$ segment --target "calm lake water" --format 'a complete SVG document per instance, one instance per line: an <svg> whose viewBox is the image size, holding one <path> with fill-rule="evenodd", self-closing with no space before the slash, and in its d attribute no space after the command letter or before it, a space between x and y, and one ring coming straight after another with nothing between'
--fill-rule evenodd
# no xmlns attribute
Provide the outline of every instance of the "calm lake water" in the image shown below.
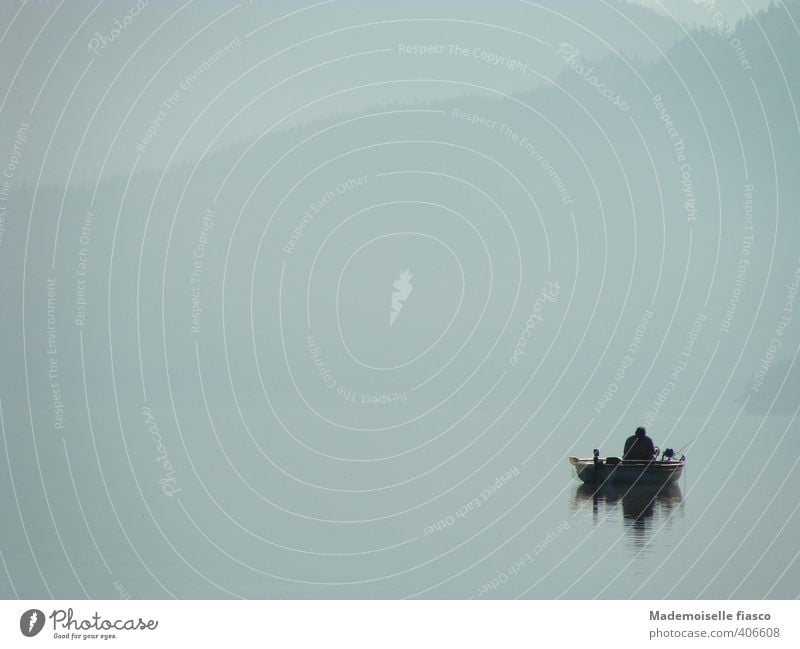
<svg viewBox="0 0 800 649"><path fill-rule="evenodd" d="M571 536L563 539L563 548L555 552L565 564L553 572L568 581L559 593L553 583L537 585L530 593L541 596L627 598L759 598L763 597L794 598L800 594L799 535L797 459L793 446L798 434L797 421L775 418L757 430L762 419L752 417L737 425L721 421L713 422L713 432L701 436L688 452L687 470L677 485L665 488L623 489L611 487L597 489L574 481L568 485L565 507L569 515ZM728 434L719 445L720 434Z"/></svg>
<svg viewBox="0 0 800 649"><path fill-rule="evenodd" d="M601 440L588 430L577 443L554 435L531 454L502 455L466 482L434 475L419 490L400 495L401 488L370 493L319 493L313 500L301 489L271 489L257 460L249 484L286 511L245 496L241 484L235 489L221 463L202 470L205 490L181 473L182 494L173 499L147 492L147 507L121 488L116 476L107 476L117 513L111 512L104 489L92 489L91 469L72 474L83 507L79 509L72 485L53 472L43 474L59 533L52 528L46 506L23 513L30 546L11 497L4 534L0 592L5 597L112 598L489 598L796 598L800 590L797 442L798 423L787 418L749 416L738 421L714 421L687 451L687 468L679 484L659 491L604 488L597 491L574 478L566 458L571 454L588 455ZM670 447L691 441L702 421L664 422L652 432L657 444L668 430ZM601 455L619 454L625 434L609 436ZM204 460L198 453L193 459L199 471ZM463 466L453 467L453 476L464 475ZM244 474L249 470L240 459L238 467Z"/></svg>

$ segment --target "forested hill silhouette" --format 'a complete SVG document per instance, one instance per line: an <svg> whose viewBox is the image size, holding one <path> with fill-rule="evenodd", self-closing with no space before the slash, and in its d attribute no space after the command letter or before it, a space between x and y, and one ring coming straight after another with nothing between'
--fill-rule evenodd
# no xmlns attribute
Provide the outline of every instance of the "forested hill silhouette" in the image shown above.
<svg viewBox="0 0 800 649"><path fill-rule="evenodd" d="M201 218L212 204L217 213L203 286L209 296L220 294L229 238L235 227L236 255L251 258L268 221L264 272L280 273L281 250L313 196L298 181L317 167L321 185L345 181L330 159L357 160L362 174L415 169L446 154L449 173L481 181L473 172L482 153L513 169L535 200L553 241L564 240L572 251L577 229L581 261L577 278L573 256L553 266L586 313L566 320L561 334L594 350L578 360L590 375L610 332L586 327L601 284L620 288L605 296L602 308L612 324L622 311L639 317L660 277L658 300L685 306L686 313L705 307L715 336L735 286L742 238L742 196L746 185L753 185L758 201L754 256L736 304L737 315L730 333L750 342L744 347L721 346L719 354L738 378L730 383L740 388L755 367L791 276L792 260L775 245L778 240L800 240L800 223L794 217L800 188L789 170L800 171L800 130L793 92L800 87L800 63L792 49L800 19L798 1L780 3L739 23L733 35L706 29L689 30L677 43L668 37L661 60L574 59L627 101L626 112L606 99L578 70L568 67L551 84L506 98L488 91L440 102L377 105L360 113L340 113L214 152L197 164L184 164L160 173L148 171L100 180L95 196L92 253L94 314L105 311L108 292L104 283L114 249L114 269L138 268L140 243L158 258L142 267L140 278L122 275L112 300L149 282L158 287L165 276L166 311L184 313L188 262L178 261L174 255L191 255ZM31 259L52 259L56 219L60 219L57 265L69 272L80 246L78 234L96 186L84 182L67 188L39 186L31 224ZM688 192L681 185L681 166L653 96L657 96L680 134L691 171ZM538 221L525 197L515 194L505 209L528 236L538 241ZM527 150L495 131L452 116L455 109L507 124L531 145ZM160 335L161 298L141 301L143 321ZM400 195L371 178L359 197L369 203ZM315 236L329 232L346 214L344 201L316 224ZM669 330L667 344L679 348L692 321L687 314ZM34 190L29 186L17 189L12 200L24 215L30 210ZM226 335L249 335L249 320L235 319ZM50 266L29 263L28 277L44 281ZM229 297L225 308L249 308L249 294ZM280 357L280 338L264 337L264 348ZM25 232L7 233L8 252L15 237L21 255ZM567 346L554 351L554 367L571 357ZM506 176L497 176L499 192L519 187ZM136 341L132 323L121 323L116 330ZM451 142L472 150L456 156L443 143ZM686 250L686 256L663 257L664 240L669 251ZM304 294L285 297L303 310ZM552 173L556 173L571 201L567 204ZM197 386L176 386L189 399ZM101 343L108 334L99 322L95 333ZM746 52L747 71L732 39ZM417 110L442 111L422 120ZM666 21L641 9L642 19ZM227 380L209 371L208 383ZM404 313L404 327L420 326ZM189 345L184 351L189 363L195 350ZM577 392L567 388L561 398L568 400ZM144 350L158 361L160 349ZM88 372L108 372L102 363ZM666 328L671 313L660 314ZM693 246L689 257L689 224ZM731 387L730 402L739 395Z"/></svg>

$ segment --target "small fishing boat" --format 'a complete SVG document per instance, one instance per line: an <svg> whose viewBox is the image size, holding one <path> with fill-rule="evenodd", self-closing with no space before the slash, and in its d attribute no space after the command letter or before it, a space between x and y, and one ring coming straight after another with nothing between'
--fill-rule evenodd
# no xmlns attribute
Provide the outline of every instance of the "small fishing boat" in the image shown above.
<svg viewBox="0 0 800 649"><path fill-rule="evenodd" d="M601 458L596 448L592 458L569 457L570 464L574 467L577 477L585 483L598 484L611 483L642 484L671 484L677 482L681 475L685 464L685 455L676 460L674 451L667 449L662 455L660 460L626 460L615 457L609 457Z"/></svg>

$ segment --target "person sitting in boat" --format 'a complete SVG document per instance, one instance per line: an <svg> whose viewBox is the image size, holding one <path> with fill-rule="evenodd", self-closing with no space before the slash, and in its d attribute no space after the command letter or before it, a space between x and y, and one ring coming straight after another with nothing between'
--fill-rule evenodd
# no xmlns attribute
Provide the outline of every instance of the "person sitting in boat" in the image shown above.
<svg viewBox="0 0 800 649"><path fill-rule="evenodd" d="M643 460L650 461L654 459L656 451L652 439L647 436L645 428L638 426L634 435L629 437L626 441L624 447L623 460Z"/></svg>

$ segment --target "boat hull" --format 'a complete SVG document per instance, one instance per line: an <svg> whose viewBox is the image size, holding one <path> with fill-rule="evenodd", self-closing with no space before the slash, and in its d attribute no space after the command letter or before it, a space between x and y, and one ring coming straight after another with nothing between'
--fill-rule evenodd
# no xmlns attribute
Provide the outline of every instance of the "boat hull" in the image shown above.
<svg viewBox="0 0 800 649"><path fill-rule="evenodd" d="M685 461L633 461L625 460L614 462L607 462L608 458L599 458L595 464L594 458L585 458L569 457L570 463L575 470L576 476L585 483L595 484L612 483L618 483L631 484L635 483L660 484L671 484L678 481L685 465Z"/></svg>

